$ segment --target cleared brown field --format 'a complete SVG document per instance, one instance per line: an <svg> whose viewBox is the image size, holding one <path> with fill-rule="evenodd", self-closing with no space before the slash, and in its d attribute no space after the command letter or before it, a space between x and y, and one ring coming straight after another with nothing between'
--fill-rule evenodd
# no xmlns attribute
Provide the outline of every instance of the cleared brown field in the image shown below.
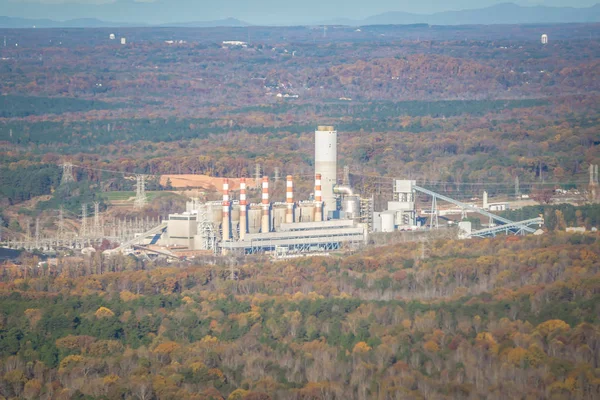
<svg viewBox="0 0 600 400"><path fill-rule="evenodd" d="M224 177L214 177L205 175L185 174L179 175L162 175L160 179L161 185L166 185L168 179L170 179L172 187L177 189L194 188L201 188L208 191L220 191L222 187ZM229 178L229 186L230 190L239 190L240 182L240 178ZM246 182L249 189L255 185L255 179L246 178Z"/></svg>

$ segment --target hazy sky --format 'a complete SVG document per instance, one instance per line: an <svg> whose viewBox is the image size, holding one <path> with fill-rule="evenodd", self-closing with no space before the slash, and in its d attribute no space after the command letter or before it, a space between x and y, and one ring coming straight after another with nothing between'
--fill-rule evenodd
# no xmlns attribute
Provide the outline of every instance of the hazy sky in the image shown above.
<svg viewBox="0 0 600 400"><path fill-rule="evenodd" d="M89 17L122 22L127 21L136 22L143 21L153 23L182 21L182 17L186 20L202 21L233 17L252 23L274 23L285 24L327 20L335 18L347 18L360 19L388 11L402 11L414 13L432 13L440 11L480 8L510 0L360 0L180 0L0 0L0 15L33 18L65 19ZM519 5L535 5L587 7L599 2L600 0L511 0Z"/></svg>

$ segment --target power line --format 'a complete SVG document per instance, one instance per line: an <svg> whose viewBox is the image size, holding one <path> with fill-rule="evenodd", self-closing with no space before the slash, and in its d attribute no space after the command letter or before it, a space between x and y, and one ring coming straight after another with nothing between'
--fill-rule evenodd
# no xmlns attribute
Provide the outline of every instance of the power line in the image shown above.
<svg viewBox="0 0 600 400"><path fill-rule="evenodd" d="M93 171L104 172L115 174L119 174L125 176L135 176L142 175L144 174L141 174L126 172L115 170L111 170L86 166L71 164L72 167L89 170ZM145 176L150 176L152 175L143 175Z"/></svg>

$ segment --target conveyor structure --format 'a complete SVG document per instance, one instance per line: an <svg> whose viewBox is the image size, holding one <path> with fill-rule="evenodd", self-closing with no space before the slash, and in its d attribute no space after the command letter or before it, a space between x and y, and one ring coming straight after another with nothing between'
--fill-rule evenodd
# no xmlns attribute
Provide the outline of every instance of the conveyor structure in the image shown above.
<svg viewBox="0 0 600 400"><path fill-rule="evenodd" d="M494 236L500 232L512 232L516 234L535 233L536 229L532 228L531 225L539 224L543 224L543 218L538 218L516 222L489 212L481 208L464 203L424 188L414 185L413 190L432 196L432 206L431 215L432 221L436 221L437 226L437 199L439 199L456 205L464 210L470 210L490 218L490 221L497 221L500 225L493 227L470 233L470 237L479 237Z"/></svg>
<svg viewBox="0 0 600 400"><path fill-rule="evenodd" d="M159 225L153 228L148 231L141 234L133 239L130 240L123 243L117 248L105 251L106 254L114 254L118 252L123 252L123 251L131 248L135 245L139 245L143 241L152 236L151 243L156 242L156 238L164 233L168 226L167 222L164 222Z"/></svg>
<svg viewBox="0 0 600 400"><path fill-rule="evenodd" d="M544 222L543 218L540 217L536 218L522 221L509 223L490 228L483 229L478 231L471 232L467 237L482 237L494 236L497 234L502 232L507 234L514 233L515 235L524 234L524 230L530 226L535 225L541 226Z"/></svg>

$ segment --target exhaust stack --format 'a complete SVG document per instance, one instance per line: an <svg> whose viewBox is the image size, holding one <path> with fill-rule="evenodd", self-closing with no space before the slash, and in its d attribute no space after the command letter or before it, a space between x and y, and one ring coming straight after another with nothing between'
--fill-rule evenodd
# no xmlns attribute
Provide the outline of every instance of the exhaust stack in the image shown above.
<svg viewBox="0 0 600 400"><path fill-rule="evenodd" d="M318 222L322 221L323 209L322 195L321 182L321 174L317 173L315 176L315 196L314 194L316 207L314 222Z"/></svg>
<svg viewBox="0 0 600 400"><path fill-rule="evenodd" d="M229 183L227 178L224 178L223 183L223 201L222 206L223 204L222 219L222 240L227 242L230 238L230 212L229 189Z"/></svg>
<svg viewBox="0 0 600 400"><path fill-rule="evenodd" d="M246 179L241 177L240 184L240 212L239 239L243 241L247 232L247 210L246 187Z"/></svg>
<svg viewBox="0 0 600 400"><path fill-rule="evenodd" d="M287 205L286 216L286 223L294 223L294 210L293 187L293 177L289 174L286 179L286 201Z"/></svg>
<svg viewBox="0 0 600 400"><path fill-rule="evenodd" d="M262 185L262 204L263 212L261 222L261 232L264 233L270 232L270 214L269 191L269 186L268 177L264 175Z"/></svg>
<svg viewBox="0 0 600 400"><path fill-rule="evenodd" d="M330 211L336 211L336 199L332 189L337 183L337 132L333 126L319 126L315 132L315 172L321 174L322 188L323 213L326 219Z"/></svg>

